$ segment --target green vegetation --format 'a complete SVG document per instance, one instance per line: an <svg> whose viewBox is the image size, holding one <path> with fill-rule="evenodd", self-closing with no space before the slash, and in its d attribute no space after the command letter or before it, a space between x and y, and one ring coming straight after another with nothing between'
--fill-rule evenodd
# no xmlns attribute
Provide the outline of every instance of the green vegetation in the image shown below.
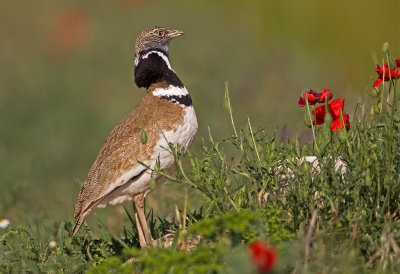
<svg viewBox="0 0 400 274"><path fill-rule="evenodd" d="M285 145L267 137L262 130L254 131L249 120L246 129L236 130L227 88L225 102L233 127L233 136L217 141L210 132L208 141L204 141L201 155L190 154L186 163L179 148L172 151L176 157L177 174L167 176L171 182L190 186L190 197L203 197L202 209L192 212L187 211L187 196L183 208L176 208L175 217L172 222L162 218L155 219L150 214L151 228L155 238L171 236L170 247L149 247L143 250L138 249L138 237L132 217L127 208L126 213L131 223L120 236L104 230L98 235L91 232L87 227L81 230L76 237L69 237L72 225L69 221L52 230L51 242L45 242L36 237L30 228L22 226L6 228L0 235L0 268L8 272L53 272L124 273L214 273L229 271L235 273L250 273L254 270L247 246L250 241L259 239L278 248L279 262L274 271L278 273L321 273L325 272L342 273L356 272L367 273L392 273L400 270L400 223L399 219L400 199L400 137L399 100L397 96L397 82L393 79L374 89L371 119L365 119L362 113L356 111L350 130L331 131L329 123L315 128L316 141L301 147L296 139ZM317 156L319 163L317 169L301 159L309 154ZM338 158L346 164L346 172L334 167ZM163 175L164 170L154 170Z"/></svg>

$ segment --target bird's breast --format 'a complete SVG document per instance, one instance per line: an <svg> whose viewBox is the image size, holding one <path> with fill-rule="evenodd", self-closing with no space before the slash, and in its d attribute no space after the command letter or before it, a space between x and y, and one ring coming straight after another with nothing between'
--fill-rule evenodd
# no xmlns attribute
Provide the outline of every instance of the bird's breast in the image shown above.
<svg viewBox="0 0 400 274"><path fill-rule="evenodd" d="M185 114L183 122L177 129L175 134L176 134L177 139L178 139L176 143L182 145L185 150L190 147L197 132L198 128L198 124L196 115L193 106L188 106L190 107L185 107Z"/></svg>
<svg viewBox="0 0 400 274"><path fill-rule="evenodd" d="M184 113L183 122L178 125L172 129L167 131L163 131L160 135L160 139L157 147L156 148L158 151L157 155L161 156L161 158L171 158L169 162L163 167L168 167L168 164L171 164L171 160L173 163L173 156L169 150L169 144L175 145L180 145L185 150L190 147L198 130L198 126L197 119L193 106L185 107L183 113Z"/></svg>

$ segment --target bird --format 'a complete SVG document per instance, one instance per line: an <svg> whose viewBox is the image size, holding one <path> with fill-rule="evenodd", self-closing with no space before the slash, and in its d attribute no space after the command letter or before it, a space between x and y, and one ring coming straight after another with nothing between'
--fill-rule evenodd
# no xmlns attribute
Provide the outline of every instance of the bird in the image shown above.
<svg viewBox="0 0 400 274"><path fill-rule="evenodd" d="M83 184L78 196L74 212L75 224L71 235L75 235L88 216L98 208L133 201L136 225L139 237L140 246L145 247L153 242L144 211L144 198L156 186L164 182L166 178L153 170L160 169L169 173L173 172L175 159L171 148L180 146L185 152L191 145L198 130L198 123L190 94L172 67L169 58L169 46L172 39L183 35L183 31L156 26L143 30L136 39L134 57L134 82L140 88L146 88L146 93L141 100L114 128L109 134L99 152Z"/></svg>

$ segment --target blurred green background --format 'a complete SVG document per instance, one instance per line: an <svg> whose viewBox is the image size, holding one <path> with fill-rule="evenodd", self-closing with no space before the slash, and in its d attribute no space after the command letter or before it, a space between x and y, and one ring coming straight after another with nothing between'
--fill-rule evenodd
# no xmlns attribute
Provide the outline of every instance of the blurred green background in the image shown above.
<svg viewBox="0 0 400 274"><path fill-rule="evenodd" d="M400 57L400 0L375 1L371 0L335 1L308 0L268 1L209 1L112 0L80 1L43 1L9 1L2 3L0 15L0 218L8 218L14 224L31 222L46 218L55 222L72 217L74 202L80 187L107 134L119 120L135 106L144 93L133 84L133 49L135 39L142 29L157 25L184 30L186 35L171 42L170 53L172 65L191 93L198 116L200 128L192 153L198 152L203 137L207 140L207 126L219 138L228 137L231 133L229 120L223 107L224 82L228 80L235 117L239 127L244 125L245 117L249 116L254 128L265 128L272 136L277 129L279 136L300 136L308 134L303 119L303 110L296 106L301 89L312 88L318 91L328 87L336 98L346 97L345 110L352 115L357 102L365 100L376 77L374 69L377 62L381 62L380 47L385 40L391 42L393 55ZM161 203L164 208L172 208L176 202L166 196L174 196L165 187L149 196L155 207ZM119 221L116 217L107 219L110 225ZM122 206L115 211L122 212Z"/></svg>

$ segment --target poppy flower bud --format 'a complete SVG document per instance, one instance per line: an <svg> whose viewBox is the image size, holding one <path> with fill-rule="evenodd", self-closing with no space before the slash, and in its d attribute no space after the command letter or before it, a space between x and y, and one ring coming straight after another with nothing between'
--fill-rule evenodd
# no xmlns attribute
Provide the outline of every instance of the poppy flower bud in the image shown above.
<svg viewBox="0 0 400 274"><path fill-rule="evenodd" d="M359 126L358 127L360 132L363 132L361 133L365 132L365 126L363 122L360 122Z"/></svg>
<svg viewBox="0 0 400 274"><path fill-rule="evenodd" d="M387 54L385 53L389 53L390 47L390 46L389 42L384 42L382 46L382 53Z"/></svg>
<svg viewBox="0 0 400 274"><path fill-rule="evenodd" d="M391 70L396 70L397 66L397 64L393 57L388 53L387 52L388 58L388 63Z"/></svg>
<svg viewBox="0 0 400 274"><path fill-rule="evenodd" d="M373 108L374 114L376 114L376 115L380 113L380 109L378 105L374 105Z"/></svg>
<svg viewBox="0 0 400 274"><path fill-rule="evenodd" d="M379 97L381 92L380 88L377 86L378 87L374 87L371 94L373 98L374 97Z"/></svg>
<svg viewBox="0 0 400 274"><path fill-rule="evenodd" d="M147 134L144 130L141 130L140 137L141 142L142 144L146 144L148 139Z"/></svg>
<svg viewBox="0 0 400 274"><path fill-rule="evenodd" d="M367 186L371 186L372 184L372 179L370 174L370 170L368 168L367 170L365 179L365 183Z"/></svg>
<svg viewBox="0 0 400 274"><path fill-rule="evenodd" d="M374 106L371 106L369 113L371 117L373 117L377 114L375 114Z"/></svg>
<svg viewBox="0 0 400 274"><path fill-rule="evenodd" d="M306 174L307 173L309 172L311 168L310 163L309 164L306 160L303 164L303 170Z"/></svg>
<svg viewBox="0 0 400 274"><path fill-rule="evenodd" d="M390 176L386 174L384 177L384 184L386 185L390 184L391 180Z"/></svg>
<svg viewBox="0 0 400 274"><path fill-rule="evenodd" d="M367 186L371 186L372 182L372 180L371 176L367 176L365 180L365 182Z"/></svg>

